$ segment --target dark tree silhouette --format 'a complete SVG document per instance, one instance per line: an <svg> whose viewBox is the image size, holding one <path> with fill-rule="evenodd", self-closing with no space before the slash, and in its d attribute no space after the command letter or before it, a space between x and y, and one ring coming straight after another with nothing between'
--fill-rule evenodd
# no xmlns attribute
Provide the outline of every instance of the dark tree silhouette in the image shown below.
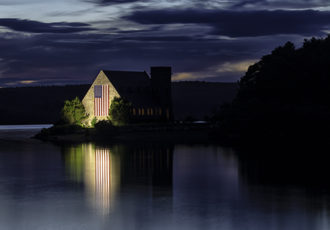
<svg viewBox="0 0 330 230"><path fill-rule="evenodd" d="M247 73L239 80L239 89L236 97L231 105L227 106L217 115L220 125L218 134L223 138L240 143L244 142L252 144L257 144L261 142L273 140L273 141L312 140L328 140L330 136L329 131L330 125L330 37L323 39L316 39L306 40L301 48L296 49L292 43L288 42L284 45L273 50L271 54L262 57L260 61L249 67Z"/></svg>

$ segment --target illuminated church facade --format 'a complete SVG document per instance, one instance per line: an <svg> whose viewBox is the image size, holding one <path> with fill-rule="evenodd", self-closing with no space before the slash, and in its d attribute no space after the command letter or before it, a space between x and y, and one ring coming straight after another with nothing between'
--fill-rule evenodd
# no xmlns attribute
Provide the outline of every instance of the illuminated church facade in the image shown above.
<svg viewBox="0 0 330 230"><path fill-rule="evenodd" d="M90 123L95 118L98 120L106 120L109 114L109 110L112 100L116 97L127 99L131 104L131 116L133 121L167 121L171 120L173 115L172 109L171 86L171 67L151 67L150 76L144 71L143 72L131 71L113 71L101 70L84 97L82 102L88 115L89 115L87 123Z"/></svg>

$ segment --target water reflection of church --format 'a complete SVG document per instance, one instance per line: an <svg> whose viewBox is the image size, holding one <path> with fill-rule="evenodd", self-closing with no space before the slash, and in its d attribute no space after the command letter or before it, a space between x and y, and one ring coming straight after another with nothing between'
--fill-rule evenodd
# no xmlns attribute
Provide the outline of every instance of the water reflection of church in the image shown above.
<svg viewBox="0 0 330 230"><path fill-rule="evenodd" d="M162 191L172 192L172 171L173 147L168 147L156 146L152 147L115 145L109 148L105 147L97 147L93 144L84 144L71 147L65 149L64 154L65 164L71 180L84 184L88 201L90 205L94 208L101 214L107 214L115 206L116 198L120 188L139 185L146 188L156 188L163 187Z"/></svg>

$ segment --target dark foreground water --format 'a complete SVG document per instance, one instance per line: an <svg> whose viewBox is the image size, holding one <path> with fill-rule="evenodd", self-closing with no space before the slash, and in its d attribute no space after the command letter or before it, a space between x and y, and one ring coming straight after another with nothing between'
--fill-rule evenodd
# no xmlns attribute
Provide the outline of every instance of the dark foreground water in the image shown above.
<svg viewBox="0 0 330 230"><path fill-rule="evenodd" d="M291 180L286 180L280 172L278 179L271 171L284 171L281 164L269 167L257 161L248 160L230 149L218 146L202 145L145 144L103 146L90 143L67 146L58 146L33 140L24 139L23 136L30 135L37 130L16 129L9 131L3 128L0 133L0 229L26 229L30 230L61 229L120 229L124 230L137 229L185 229L189 230L200 229L250 230L267 229L330 229L330 200L327 185L329 181L318 178L321 183L310 184L313 178L302 180L288 175ZM293 175L301 175L293 169Z"/></svg>

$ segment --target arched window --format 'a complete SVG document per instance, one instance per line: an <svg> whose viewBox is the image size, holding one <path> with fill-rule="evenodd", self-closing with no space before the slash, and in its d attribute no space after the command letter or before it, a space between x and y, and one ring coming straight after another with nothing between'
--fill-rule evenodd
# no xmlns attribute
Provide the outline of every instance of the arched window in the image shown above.
<svg viewBox="0 0 330 230"><path fill-rule="evenodd" d="M142 108L141 114L143 117L145 110L144 112L144 108Z"/></svg>
<svg viewBox="0 0 330 230"><path fill-rule="evenodd" d="M132 110L134 117L136 114L136 109L134 107Z"/></svg>
<svg viewBox="0 0 330 230"><path fill-rule="evenodd" d="M151 108L150 111L150 115L153 116L153 108Z"/></svg>

